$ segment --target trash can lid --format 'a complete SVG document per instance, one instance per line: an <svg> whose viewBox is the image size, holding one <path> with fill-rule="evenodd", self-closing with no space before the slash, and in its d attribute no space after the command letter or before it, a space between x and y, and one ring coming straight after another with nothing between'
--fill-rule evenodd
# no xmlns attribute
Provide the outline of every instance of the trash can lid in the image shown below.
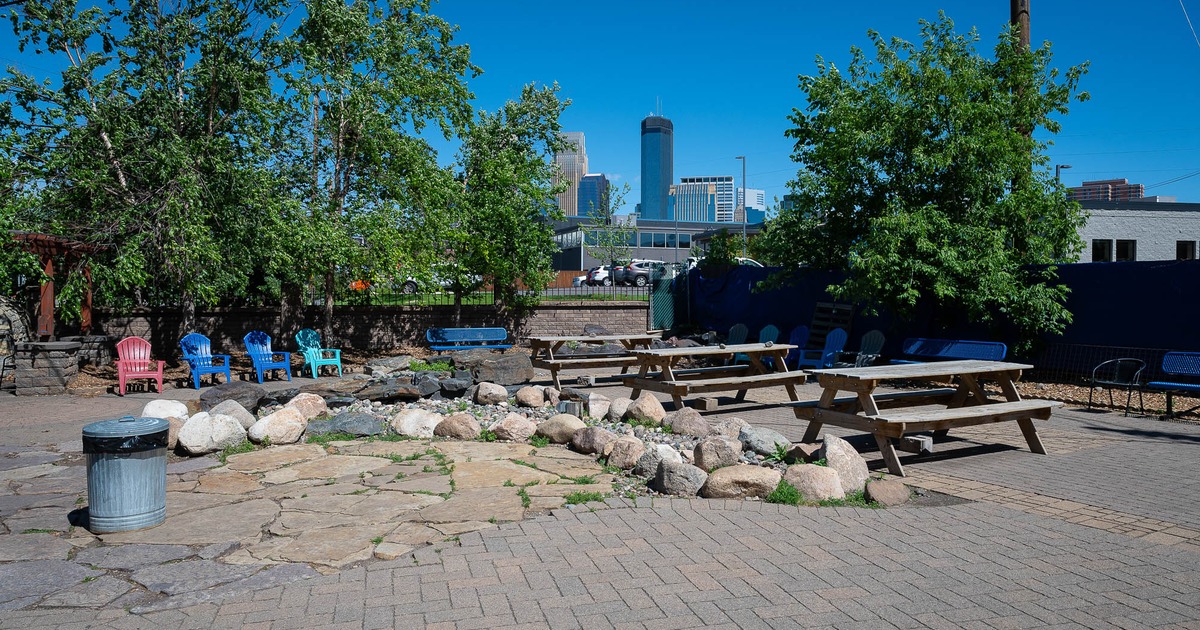
<svg viewBox="0 0 1200 630"><path fill-rule="evenodd" d="M162 418L136 417L127 416L122 418L96 422L86 425L83 429L83 438L97 438L120 437L147 435L169 430L170 424L168 420Z"/></svg>

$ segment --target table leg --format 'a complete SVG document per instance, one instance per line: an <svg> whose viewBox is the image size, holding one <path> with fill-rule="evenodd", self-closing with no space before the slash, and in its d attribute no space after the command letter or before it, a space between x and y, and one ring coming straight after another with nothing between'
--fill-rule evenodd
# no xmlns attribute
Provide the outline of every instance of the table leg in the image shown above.
<svg viewBox="0 0 1200 630"><path fill-rule="evenodd" d="M1031 418L1019 418L1017 422L1029 446L1031 452L1039 454L1048 454L1044 446L1041 441L1033 421Z"/></svg>
<svg viewBox="0 0 1200 630"><path fill-rule="evenodd" d="M810 444L816 442L823 427L823 422L816 420L809 420L808 426L802 438L801 442Z"/></svg>
<svg viewBox="0 0 1200 630"><path fill-rule="evenodd" d="M558 367L554 366L549 368L551 373L552 379L555 389L561 391L562 389L558 374Z"/></svg>
<svg viewBox="0 0 1200 630"><path fill-rule="evenodd" d="M672 394L672 399L675 406L675 412L683 409L685 405L681 397L677 394Z"/></svg>
<svg viewBox="0 0 1200 630"><path fill-rule="evenodd" d="M811 419L801 442L808 443L812 443L816 441L823 426L822 422ZM817 405L819 409L831 409L835 398L839 390L834 387L823 388L822 395Z"/></svg>
<svg viewBox="0 0 1200 630"><path fill-rule="evenodd" d="M878 434L873 434L881 453L890 473L897 476L904 477L903 469L891 439L886 436Z"/></svg>

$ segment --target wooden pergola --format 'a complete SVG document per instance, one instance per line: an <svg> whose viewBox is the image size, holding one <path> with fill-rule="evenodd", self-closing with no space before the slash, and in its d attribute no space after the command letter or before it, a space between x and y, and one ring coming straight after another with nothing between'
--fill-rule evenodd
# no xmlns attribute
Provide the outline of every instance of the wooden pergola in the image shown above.
<svg viewBox="0 0 1200 630"><path fill-rule="evenodd" d="M23 250L39 257L46 279L40 284L40 301L36 329L36 333L41 340L49 340L54 337L55 279L54 259L58 256L64 257L68 266L73 260L101 251L101 247L54 235L21 231L11 231L10 235ZM88 334L92 330L92 283L90 266L85 265L83 271L86 282L86 291L81 311L81 333Z"/></svg>

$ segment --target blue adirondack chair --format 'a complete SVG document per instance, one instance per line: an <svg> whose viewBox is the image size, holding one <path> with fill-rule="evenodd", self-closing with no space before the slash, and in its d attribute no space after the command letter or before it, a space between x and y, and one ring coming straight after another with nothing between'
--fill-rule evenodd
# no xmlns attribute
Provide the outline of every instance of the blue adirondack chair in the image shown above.
<svg viewBox="0 0 1200 630"><path fill-rule="evenodd" d="M337 366L338 376L342 376L342 368L340 356L340 349L321 348L320 335L314 330L305 328L299 331L295 338L298 347L305 359L305 363L302 367L302 372L305 367L310 367L314 379L318 378L319 366Z"/></svg>
<svg viewBox="0 0 1200 630"><path fill-rule="evenodd" d="M825 340L824 348L820 350L804 350L798 358L797 367L802 368L809 367L818 369L831 368L844 348L847 338L847 333L840 327L829 332Z"/></svg>
<svg viewBox="0 0 1200 630"><path fill-rule="evenodd" d="M788 344L795 346L787 355L785 361L788 366L793 369L797 368L797 362L807 344L809 336L809 328L805 325L800 325L793 329L789 336Z"/></svg>
<svg viewBox="0 0 1200 630"><path fill-rule="evenodd" d="M758 343L765 343L769 342L774 343L778 341L779 331L777 327L773 325L768 325L760 329ZM749 355L738 353L734 357L734 363L750 363ZM768 366L772 364L769 357L762 359Z"/></svg>
<svg viewBox="0 0 1200 630"><path fill-rule="evenodd" d="M271 337L262 331L252 331L243 338L247 353L251 359L257 374L258 383L263 383L264 372L276 369L282 369L290 382L290 352L273 351L271 347Z"/></svg>
<svg viewBox="0 0 1200 630"><path fill-rule="evenodd" d="M183 354L184 361L188 364L195 388L199 390L201 375L224 373L227 382L231 382L230 365L230 354L212 354L210 340L205 336L195 332L191 332L179 341ZM214 359L221 359L224 363L220 365L214 365Z"/></svg>
<svg viewBox="0 0 1200 630"><path fill-rule="evenodd" d="M748 328L743 324L739 323L732 326L730 329L726 339L726 345L733 345L745 343L748 333ZM725 363L727 365L733 360L728 358Z"/></svg>

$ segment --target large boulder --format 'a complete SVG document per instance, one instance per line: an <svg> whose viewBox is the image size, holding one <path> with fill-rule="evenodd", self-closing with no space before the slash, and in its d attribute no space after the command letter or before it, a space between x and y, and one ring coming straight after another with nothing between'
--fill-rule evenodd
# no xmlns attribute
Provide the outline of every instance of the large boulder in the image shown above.
<svg viewBox="0 0 1200 630"><path fill-rule="evenodd" d="M576 431L587 426L580 418L570 414L557 414L539 424L536 431L537 435L548 438L552 443L561 444L566 444L570 442Z"/></svg>
<svg viewBox="0 0 1200 630"><path fill-rule="evenodd" d="M247 433L249 438L252 442L259 443L267 442L273 445L290 444L297 442L306 430L308 424L308 420L301 411L294 407L286 406L281 409L264 417L251 426Z"/></svg>
<svg viewBox="0 0 1200 630"><path fill-rule="evenodd" d="M721 420L711 426L709 435L714 436L722 437L726 439L740 441L740 433L743 428L750 426L748 422L738 417L729 417Z"/></svg>
<svg viewBox="0 0 1200 630"><path fill-rule="evenodd" d="M305 384L300 388L300 392L316 394L326 399L331 399L353 397L369 383L359 378L347 376L339 379L322 379L316 382Z"/></svg>
<svg viewBox="0 0 1200 630"><path fill-rule="evenodd" d="M718 437L709 437L698 443L694 449L693 461L697 467L710 472L716 469L738 464L742 451L741 443Z"/></svg>
<svg viewBox="0 0 1200 630"><path fill-rule="evenodd" d="M536 423L528 417L515 413L509 413L503 418L494 424L491 429L498 439L516 442L522 442L527 440L534 434L538 427Z"/></svg>
<svg viewBox="0 0 1200 630"><path fill-rule="evenodd" d="M700 496L707 498L744 498L751 497L764 498L776 489L782 476L777 470L759 466L742 465L720 468L711 472L699 492Z"/></svg>
<svg viewBox="0 0 1200 630"><path fill-rule="evenodd" d="M204 390L200 397L200 408L205 411L210 411L225 400L234 400L251 413L257 412L261 399L266 395L266 390L261 386L253 383L242 381L232 381L227 383L223 383Z"/></svg>
<svg viewBox="0 0 1200 630"><path fill-rule="evenodd" d="M543 388L532 386L524 386L517 391L514 397L517 405L521 407L535 408L539 408L545 405L546 401Z"/></svg>
<svg viewBox="0 0 1200 630"><path fill-rule="evenodd" d="M827 467L810 464L796 464L788 467L784 475L783 479L801 493L807 500L816 501L821 501L833 499L843 499L845 495L840 482L837 471Z"/></svg>
<svg viewBox="0 0 1200 630"><path fill-rule="evenodd" d="M169 422L167 451L174 451L178 445L178 435L183 426L186 422L187 418L171 417L165 418Z"/></svg>
<svg viewBox="0 0 1200 630"><path fill-rule="evenodd" d="M618 438L616 434L606 429L599 427L584 427L584 428L576 430L571 439L571 445L573 449L581 453L588 454L602 453L607 445Z"/></svg>
<svg viewBox="0 0 1200 630"><path fill-rule="evenodd" d="M320 396L309 393L300 393L288 401L286 407L294 408L302 414L307 421L328 413L328 407L324 399Z"/></svg>
<svg viewBox="0 0 1200 630"><path fill-rule="evenodd" d="M738 438L742 443L745 450L753 451L762 455L771 455L777 452L777 448L781 445L785 449L790 448L790 441L780 433L771 429L750 426L746 426L740 430Z"/></svg>
<svg viewBox="0 0 1200 630"><path fill-rule="evenodd" d="M640 439L632 436L622 436L609 444L607 448L607 458L608 465L625 470L629 470L635 467L646 452L646 447Z"/></svg>
<svg viewBox="0 0 1200 630"><path fill-rule="evenodd" d="M401 435L423 438L429 438L434 436L434 430L445 418L440 414L421 409L404 409L391 418L390 424L395 431Z"/></svg>
<svg viewBox="0 0 1200 630"><path fill-rule="evenodd" d="M345 411L328 420L311 420L306 431L311 435L318 435L332 433L343 433L358 436L367 436L380 435L385 432L385 423L382 418L369 413Z"/></svg>
<svg viewBox="0 0 1200 630"><path fill-rule="evenodd" d="M477 382L489 382L501 385L516 385L530 382L534 376L534 372L529 355L517 352L499 354L484 350L471 350L453 353L452 360L455 368L469 370Z"/></svg>
<svg viewBox="0 0 1200 630"><path fill-rule="evenodd" d="M846 441L831 434L825 434L821 454L828 467L837 471L842 489L846 495L863 491L869 474L865 459Z"/></svg>
<svg viewBox="0 0 1200 630"><path fill-rule="evenodd" d="M708 473L690 464L663 461L658 468L656 476L648 482L648 486L653 489L664 494L685 497L695 497L708 478Z"/></svg>
<svg viewBox="0 0 1200 630"><path fill-rule="evenodd" d="M710 425L696 409L685 407L667 414L662 421L664 428L669 428L673 433L698 437L704 437L710 434Z"/></svg>
<svg viewBox="0 0 1200 630"><path fill-rule="evenodd" d="M410 383L405 383L393 378L381 381L372 381L354 393L357 398L385 403L391 403L403 401L414 401L422 398L418 387Z"/></svg>
<svg viewBox="0 0 1200 630"><path fill-rule="evenodd" d="M508 400L508 391L501 385L489 382L481 382L476 386L474 402L481 405L495 405Z"/></svg>
<svg viewBox="0 0 1200 630"><path fill-rule="evenodd" d="M624 413L625 420L658 426L667 413L660 401L650 393L646 392L638 399L628 406Z"/></svg>
<svg viewBox="0 0 1200 630"><path fill-rule="evenodd" d="M586 414L590 417L597 419L601 419L605 418L611 406L611 399L603 394L594 393L590 393L586 402Z"/></svg>
<svg viewBox="0 0 1200 630"><path fill-rule="evenodd" d="M209 411L214 414L222 414L231 416L238 420L241 425L247 430L259 420L255 416L235 400L225 400Z"/></svg>
<svg viewBox="0 0 1200 630"><path fill-rule="evenodd" d="M399 355L399 356L376 359L370 361L364 367L364 373L370 375L389 375L407 369L413 360L413 357L408 355Z"/></svg>
<svg viewBox="0 0 1200 630"><path fill-rule="evenodd" d="M463 397L472 384L469 379L455 378L447 378L439 381L439 386L441 394L446 398L459 398Z"/></svg>
<svg viewBox="0 0 1200 630"><path fill-rule="evenodd" d="M172 400L159 399L148 402L143 408L140 416L151 418L168 418L172 417L181 418L186 418L190 415L187 405L183 402Z"/></svg>
<svg viewBox="0 0 1200 630"><path fill-rule="evenodd" d="M619 397L611 400L608 411L604 417L605 420L611 422L620 422L624 420L624 415L630 405L633 404L633 400L626 397Z"/></svg>
<svg viewBox="0 0 1200 630"><path fill-rule="evenodd" d="M482 433L481 425L474 415L464 412L460 412L449 415L434 428L434 436L467 440L477 439Z"/></svg>
<svg viewBox="0 0 1200 630"><path fill-rule="evenodd" d="M865 489L865 496L869 501L873 501L886 507L892 507L902 505L908 502L911 497L910 489L900 481L888 479L875 479L867 482Z"/></svg>
<svg viewBox="0 0 1200 630"><path fill-rule="evenodd" d="M297 396L301 392L299 388L286 388L283 389L267 391L259 401L259 408L278 405L282 406Z"/></svg>
<svg viewBox="0 0 1200 630"><path fill-rule="evenodd" d="M649 478L657 475L659 466L665 461L676 463L683 463L682 457L676 449L666 444L651 444L646 446L644 453L638 459L631 472L635 475Z"/></svg>
<svg viewBox="0 0 1200 630"><path fill-rule="evenodd" d="M202 455L240 444L246 440L246 431L235 418L222 414L211 414L207 412L201 412L190 416L178 433L178 445L192 455Z"/></svg>

